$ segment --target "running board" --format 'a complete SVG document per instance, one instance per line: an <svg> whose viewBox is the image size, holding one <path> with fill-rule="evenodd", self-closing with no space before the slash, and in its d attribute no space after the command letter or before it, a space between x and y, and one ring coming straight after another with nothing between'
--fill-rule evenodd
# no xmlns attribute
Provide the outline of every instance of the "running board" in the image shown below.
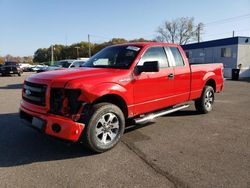
<svg viewBox="0 0 250 188"><path fill-rule="evenodd" d="M185 105L180 106L172 108L172 109L163 110L161 111L149 114L141 118L138 118L134 119L134 121L137 125L138 122L138 124L146 122L151 121L155 118L165 115L181 110L189 107L190 106L189 104L185 104Z"/></svg>

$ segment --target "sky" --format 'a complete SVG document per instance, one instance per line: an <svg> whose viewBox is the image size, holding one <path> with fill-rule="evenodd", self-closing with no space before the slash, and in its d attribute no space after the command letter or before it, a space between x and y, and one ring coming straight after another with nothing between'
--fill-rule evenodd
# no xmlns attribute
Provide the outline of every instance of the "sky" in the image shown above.
<svg viewBox="0 0 250 188"><path fill-rule="evenodd" d="M204 41L222 38L231 37L234 29L236 36L250 36L250 0L189 0L187 1L181 0L85 0L0 0L0 57L9 54L16 56L24 56L33 55L38 48L46 48L53 44L66 44L68 45L82 41L86 41L89 33L91 42L104 42L116 37L128 39L141 38L151 39L155 38L157 28L164 23L165 20L171 20L180 17L194 17L196 23L203 22L205 26L202 36L202 40Z"/></svg>

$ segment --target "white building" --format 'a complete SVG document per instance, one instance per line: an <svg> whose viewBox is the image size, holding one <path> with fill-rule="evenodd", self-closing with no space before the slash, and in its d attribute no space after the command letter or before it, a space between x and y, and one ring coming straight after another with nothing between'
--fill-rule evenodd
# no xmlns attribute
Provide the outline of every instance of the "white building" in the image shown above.
<svg viewBox="0 0 250 188"><path fill-rule="evenodd" d="M203 42L184 45L182 46L186 53L189 60L191 64L200 63L223 63L224 67L224 77L231 78L232 69L241 67L240 72L240 78L250 77L250 37L234 37L222 39Z"/></svg>

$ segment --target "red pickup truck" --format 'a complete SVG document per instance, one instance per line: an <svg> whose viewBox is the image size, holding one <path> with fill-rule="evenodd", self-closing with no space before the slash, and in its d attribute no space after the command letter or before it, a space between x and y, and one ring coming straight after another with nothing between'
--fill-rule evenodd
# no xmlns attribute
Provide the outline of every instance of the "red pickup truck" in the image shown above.
<svg viewBox="0 0 250 188"><path fill-rule="evenodd" d="M187 101L194 100L197 111L201 113L207 113L212 110L214 101L214 92L220 92L223 88L223 64L216 64L190 65L183 50L179 45L163 43L152 42L148 43L133 43L111 46L104 49L92 57L80 68L52 71L32 75L25 80L22 92L22 99L20 107L20 117L33 127L38 129L48 135L75 142L78 141L85 144L92 150L96 152L103 152L110 149L116 145L123 134L127 120L132 120L137 124L149 121L159 116L171 113L188 107Z"/></svg>

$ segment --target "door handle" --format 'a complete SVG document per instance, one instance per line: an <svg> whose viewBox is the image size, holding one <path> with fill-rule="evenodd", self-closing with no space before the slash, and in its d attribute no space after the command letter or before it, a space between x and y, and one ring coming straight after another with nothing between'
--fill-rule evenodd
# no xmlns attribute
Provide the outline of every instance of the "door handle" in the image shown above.
<svg viewBox="0 0 250 188"><path fill-rule="evenodd" d="M174 74L172 73L171 72L168 76L169 79L172 80L174 79Z"/></svg>

